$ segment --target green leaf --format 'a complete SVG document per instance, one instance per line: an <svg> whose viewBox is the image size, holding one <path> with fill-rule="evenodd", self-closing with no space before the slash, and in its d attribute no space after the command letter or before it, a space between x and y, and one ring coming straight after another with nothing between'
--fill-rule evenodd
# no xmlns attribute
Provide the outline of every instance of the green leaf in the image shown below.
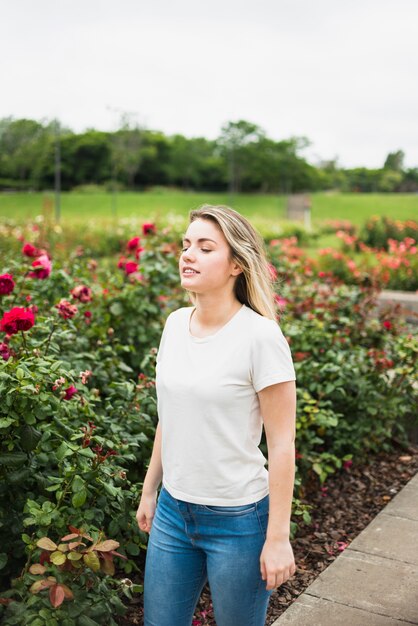
<svg viewBox="0 0 418 626"><path fill-rule="evenodd" d="M0 569L3 569L5 566L7 562L8 558L6 553L0 553Z"/></svg>
<svg viewBox="0 0 418 626"><path fill-rule="evenodd" d="M113 484L107 483L103 483L104 490L105 489L112 497L116 497L120 492L120 488L119 487L117 488L112 485Z"/></svg>
<svg viewBox="0 0 418 626"><path fill-rule="evenodd" d="M36 418L33 414L29 413L25 413L23 416L24 420L28 425L32 425L36 423Z"/></svg>
<svg viewBox="0 0 418 626"><path fill-rule="evenodd" d="M13 485L24 482L30 475L31 473L31 469L27 467L23 467L12 472L7 475L7 480L9 484Z"/></svg>
<svg viewBox="0 0 418 626"><path fill-rule="evenodd" d="M72 485L72 489L73 493L76 493L85 488L85 481L78 475L76 475L73 480Z"/></svg>
<svg viewBox="0 0 418 626"><path fill-rule="evenodd" d="M0 465L13 466L18 466L24 464L27 460L27 454L22 452L15 452L11 453L6 453L0 454Z"/></svg>
<svg viewBox="0 0 418 626"><path fill-rule="evenodd" d="M122 371L129 373L133 372L133 369L123 362L121 361L119 364L119 369Z"/></svg>
<svg viewBox="0 0 418 626"><path fill-rule="evenodd" d="M87 489L83 488L72 496L72 504L75 508L79 508L84 505L85 502L87 497Z"/></svg>
<svg viewBox="0 0 418 626"><path fill-rule="evenodd" d="M131 542L127 544L125 549L128 554L136 556L137 555L140 553L140 550L138 545L132 542Z"/></svg>
<svg viewBox="0 0 418 626"><path fill-rule="evenodd" d="M78 626L100 626L98 623L87 616L85 615L80 615L78 619Z"/></svg>
<svg viewBox="0 0 418 626"><path fill-rule="evenodd" d="M24 450L28 452L34 450L42 436L40 432L31 426L28 425L23 428L21 436L21 445Z"/></svg>
<svg viewBox="0 0 418 626"><path fill-rule="evenodd" d="M316 463L314 463L312 467L316 474L321 475L322 473L322 469L320 464Z"/></svg>
<svg viewBox="0 0 418 626"><path fill-rule="evenodd" d="M0 420L0 428L6 428L15 421L13 419L9 418L3 418L1 419Z"/></svg>
<svg viewBox="0 0 418 626"><path fill-rule="evenodd" d="M66 560L66 555L60 551L54 551L50 556L50 561L56 565L62 565Z"/></svg>
<svg viewBox="0 0 418 626"><path fill-rule="evenodd" d="M66 456L70 456L74 453L73 452L69 447L66 442L62 442L58 449L57 449L55 453L58 461L62 461Z"/></svg>
<svg viewBox="0 0 418 626"><path fill-rule="evenodd" d="M18 367L16 371L16 376L20 382L24 377L24 372L22 368Z"/></svg>
<svg viewBox="0 0 418 626"><path fill-rule="evenodd" d="M23 385L21 388L22 391L29 391L35 394L37 392L36 388L31 384L27 384L29 385Z"/></svg>
<svg viewBox="0 0 418 626"><path fill-rule="evenodd" d="M95 572L98 572L100 569L100 561L98 555L94 552L90 552L83 555L83 559L86 565Z"/></svg>
<svg viewBox="0 0 418 626"><path fill-rule="evenodd" d="M88 458L94 458L95 456L95 455L91 449L87 447L88 448L82 448L78 450L78 454L82 456L84 456Z"/></svg>

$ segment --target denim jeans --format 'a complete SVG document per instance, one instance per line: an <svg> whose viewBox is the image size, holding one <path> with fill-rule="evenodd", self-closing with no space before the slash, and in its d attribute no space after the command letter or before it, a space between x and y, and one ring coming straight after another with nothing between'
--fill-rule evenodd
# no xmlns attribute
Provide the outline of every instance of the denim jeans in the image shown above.
<svg viewBox="0 0 418 626"><path fill-rule="evenodd" d="M144 581L144 626L190 626L196 606L205 583L209 582L215 618L217 626L264 626L270 596L273 590L266 590L267 581L262 579L259 559L266 536L269 505L269 495L257 502L239 506L218 506L195 504L174 498L163 486L160 492L148 542Z"/></svg>

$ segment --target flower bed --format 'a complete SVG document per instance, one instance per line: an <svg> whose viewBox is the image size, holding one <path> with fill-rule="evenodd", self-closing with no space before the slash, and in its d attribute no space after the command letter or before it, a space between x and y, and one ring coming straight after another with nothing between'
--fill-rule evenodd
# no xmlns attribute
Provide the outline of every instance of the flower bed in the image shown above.
<svg viewBox="0 0 418 626"><path fill-rule="evenodd" d="M135 514L157 424L154 378L155 358L163 323L170 310L189 304L178 284L177 261L181 236L176 224L165 226L142 224L142 231L101 232L97 257L93 250L94 237L91 232L75 235L72 246L57 233L35 226L3 228L2 244L4 262L0 283L0 392L4 401L0 407L0 512L1 544L0 565L3 624L115 624L112 616L125 611L120 597L142 591L125 578L138 569L135 557L146 548L147 535L138 529ZM291 345L298 382L297 438L297 470L293 512L302 522L310 522L309 508L299 502L309 481L324 484L329 474L362 458L370 451L390 448L392 438L405 439L405 425L414 415L413 375L417 344L408 327L388 312L377 318L369 316L379 294L373 280L347 286L335 272L321 270L298 249L295 238L270 241L271 278L277 282L277 299L282 327ZM265 439L260 446L267 455Z"/></svg>

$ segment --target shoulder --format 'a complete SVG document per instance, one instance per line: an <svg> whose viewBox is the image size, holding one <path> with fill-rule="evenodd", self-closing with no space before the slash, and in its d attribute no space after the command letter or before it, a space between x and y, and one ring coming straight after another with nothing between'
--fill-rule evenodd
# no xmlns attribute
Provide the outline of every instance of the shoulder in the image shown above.
<svg viewBox="0 0 418 626"><path fill-rule="evenodd" d="M166 319L165 325L171 324L175 324L184 320L191 312L194 307L190 306L192 307L182 307L171 312Z"/></svg>
<svg viewBox="0 0 418 626"><path fill-rule="evenodd" d="M266 317L258 313L246 305L246 317L252 339L263 339L274 338L280 335L282 331L277 321Z"/></svg>

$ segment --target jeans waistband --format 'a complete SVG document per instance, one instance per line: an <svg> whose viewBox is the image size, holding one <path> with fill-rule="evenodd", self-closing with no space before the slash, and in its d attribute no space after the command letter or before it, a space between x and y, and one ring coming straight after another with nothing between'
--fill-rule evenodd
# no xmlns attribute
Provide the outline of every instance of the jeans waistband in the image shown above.
<svg viewBox="0 0 418 626"><path fill-rule="evenodd" d="M268 494L259 500L243 505L234 506L236 505L229 506L204 504L202 502L201 504L193 503L178 499L171 495L169 491L162 484L160 492L160 496L167 498L179 506L186 506L189 508L196 510L204 510L208 507L213 507L220 510L224 509L225 511L230 508L238 509L242 506L242 508L246 508L252 506L254 506L255 509L260 510L266 509L268 512L269 502L269 494Z"/></svg>

